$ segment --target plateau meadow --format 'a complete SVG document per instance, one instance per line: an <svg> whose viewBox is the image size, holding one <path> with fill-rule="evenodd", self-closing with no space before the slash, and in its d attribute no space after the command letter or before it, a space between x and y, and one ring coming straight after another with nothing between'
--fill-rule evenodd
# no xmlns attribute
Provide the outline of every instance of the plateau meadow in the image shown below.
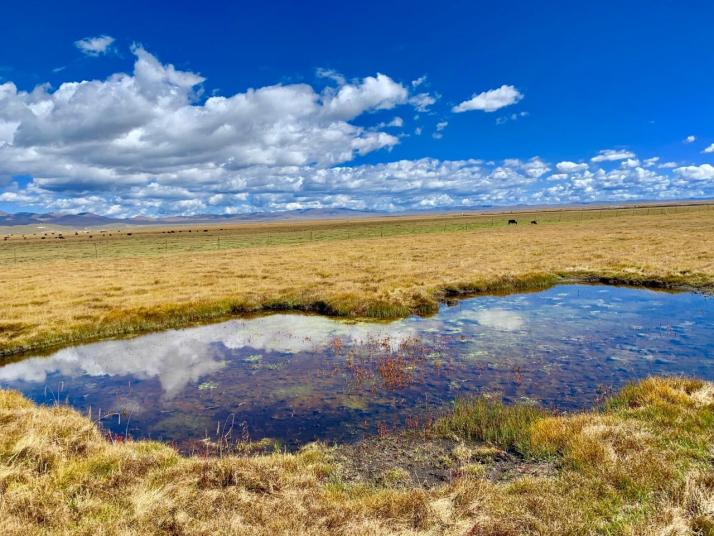
<svg viewBox="0 0 714 536"><path fill-rule="evenodd" d="M380 218L340 221L252 223L154 228L34 231L9 230L0 244L2 318L0 322L0 353L8 355L221 320L232 316L275 311L301 311L356 318L385 319L436 312L439 302L462 295L542 288L567 279L676 289L685 287L707 291L714 287L714 253L710 245L714 230L714 206L696 205L628 208ZM507 225L508 219L517 219L518 225Z"/></svg>

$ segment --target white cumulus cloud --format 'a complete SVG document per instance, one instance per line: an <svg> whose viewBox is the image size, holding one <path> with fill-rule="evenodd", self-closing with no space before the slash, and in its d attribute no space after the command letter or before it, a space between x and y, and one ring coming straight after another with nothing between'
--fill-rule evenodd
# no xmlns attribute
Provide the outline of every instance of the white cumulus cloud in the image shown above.
<svg viewBox="0 0 714 536"><path fill-rule="evenodd" d="M705 163L701 165L685 166L677 168L673 171L679 175L687 179L698 181L714 181L714 166Z"/></svg>
<svg viewBox="0 0 714 536"><path fill-rule="evenodd" d="M319 67L321 68L317 68L315 73L318 78L324 78L329 79L335 82L339 85L342 85L346 84L346 78L342 74L337 71L333 69L325 68Z"/></svg>
<svg viewBox="0 0 714 536"><path fill-rule="evenodd" d="M319 93L306 84L268 86L225 97L211 97L201 103L196 100L204 77L163 64L143 48L135 48L134 74L115 74L106 79L64 83L54 91L42 85L31 92L20 91L10 82L0 84L0 176L31 175L35 187L50 191L126 190L133 187L164 186L191 183L195 185L208 182L241 183L241 170L253 166L327 166L351 160L356 156L395 145L399 139L387 133L353 125L350 121L360 115L377 110L387 110L407 101L407 89L386 75L380 74Z"/></svg>
<svg viewBox="0 0 714 536"><path fill-rule="evenodd" d="M424 75L412 81L411 82L411 87L416 88L422 85L426 82L428 76Z"/></svg>
<svg viewBox="0 0 714 536"><path fill-rule="evenodd" d="M54 89L45 84L24 92L10 82L0 83L0 202L24 210L78 212L86 211L115 216L215 213L234 214L304 208L347 208L392 211L435 208L465 208L481 206L645 199L701 198L714 196L713 165L680 164L651 156L641 161L629 150L605 149L587 163L563 159L550 162L538 156L495 161L472 158L449 160L425 158L377 163L359 163L358 156L394 147L401 140L392 129L406 126L397 107L427 105L425 94L412 95L408 88L383 73L349 81L337 72L321 72L329 87L319 90L308 84L280 84L254 88L231 95L204 97L203 76L163 63L141 47L134 47L133 72L112 74L107 79L66 82ZM409 126L409 136L423 134L423 125ZM441 134L448 126L444 120L437 122L434 133Z"/></svg>
<svg viewBox="0 0 714 536"><path fill-rule="evenodd" d="M440 139L443 138L443 132L448 125L448 121L439 121L435 126L435 131L432 135L432 137L436 139Z"/></svg>
<svg viewBox="0 0 714 536"><path fill-rule="evenodd" d="M105 35L83 38L74 42L75 46L83 53L90 56L97 56L108 53L115 40L112 36Z"/></svg>
<svg viewBox="0 0 714 536"><path fill-rule="evenodd" d="M424 113L429 111L430 107L436 103L437 97L428 93L419 93L410 97L409 102L418 112Z"/></svg>
<svg viewBox="0 0 714 536"><path fill-rule="evenodd" d="M584 163L577 163L570 161L563 161L556 164L556 168L562 173L573 173L583 171L588 169L588 165Z"/></svg>
<svg viewBox="0 0 714 536"><path fill-rule="evenodd" d="M629 151L625 150L621 150L605 149L607 150L602 150L595 156L590 160L593 162L602 162L615 161L629 159L634 158L635 154Z"/></svg>
<svg viewBox="0 0 714 536"><path fill-rule="evenodd" d="M462 102L452 108L452 112L459 113L477 110L488 112L493 112L507 106L517 103L524 97L522 93L512 85L503 85L499 88L490 90L477 94L474 94L471 99Z"/></svg>

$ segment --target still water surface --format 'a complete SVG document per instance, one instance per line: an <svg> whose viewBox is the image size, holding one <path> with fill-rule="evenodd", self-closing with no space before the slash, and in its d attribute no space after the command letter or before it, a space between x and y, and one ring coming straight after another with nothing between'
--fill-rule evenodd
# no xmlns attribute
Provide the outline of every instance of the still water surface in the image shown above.
<svg viewBox="0 0 714 536"><path fill-rule="evenodd" d="M189 450L202 439L232 426L244 438L273 437L292 447L311 440L348 441L373 432L377 426L393 427L438 413L455 398L483 393L496 393L507 401L532 400L564 411L588 407L625 382L655 374L683 374L714 380L714 299L691 293L672 294L628 288L564 284L536 293L471 298L443 308L432 318L413 317L387 324L346 322L318 316L281 314L68 348L47 357L34 357L0 367L0 387L17 389L39 403L67 403L100 421L112 433L168 441Z"/></svg>

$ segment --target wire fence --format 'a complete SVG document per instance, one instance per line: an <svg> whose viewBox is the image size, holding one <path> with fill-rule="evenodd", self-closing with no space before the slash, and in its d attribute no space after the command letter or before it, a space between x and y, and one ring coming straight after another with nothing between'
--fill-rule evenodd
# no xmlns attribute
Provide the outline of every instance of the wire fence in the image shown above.
<svg viewBox="0 0 714 536"><path fill-rule="evenodd" d="M42 262L47 261L153 256L277 246L285 246L341 240L357 240L439 233L467 232L485 228L506 227L519 228L508 221L516 221L518 225L549 225L598 220L608 218L673 215L714 210L714 205L695 205L549 211L446 216L442 218L361 220L348 222L323 222L308 224L299 221L292 224L237 225L225 228L177 226L171 229L141 228L126 229L58 230L0 235L0 265Z"/></svg>

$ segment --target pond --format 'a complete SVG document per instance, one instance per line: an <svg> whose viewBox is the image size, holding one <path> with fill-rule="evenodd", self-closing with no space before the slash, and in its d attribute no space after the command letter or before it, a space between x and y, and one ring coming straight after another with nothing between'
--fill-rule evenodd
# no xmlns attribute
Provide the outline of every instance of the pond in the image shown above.
<svg viewBox="0 0 714 536"><path fill-rule="evenodd" d="M430 318L413 317L389 323L348 322L319 316L282 314L152 334L128 340L114 340L64 349L46 357L33 357L0 366L0 387L16 389L40 404L66 403L91 416L112 433L169 442L190 451L204 438L214 438L230 429L231 437L245 439L274 438L291 448L312 440L351 441L380 429L420 424L440 412L458 397L488 393L510 402L531 401L563 411L588 408L627 382L651 375L680 374L714 380L714 299L696 293L666 293L630 288L565 284L536 293L476 297L445 307Z"/></svg>

